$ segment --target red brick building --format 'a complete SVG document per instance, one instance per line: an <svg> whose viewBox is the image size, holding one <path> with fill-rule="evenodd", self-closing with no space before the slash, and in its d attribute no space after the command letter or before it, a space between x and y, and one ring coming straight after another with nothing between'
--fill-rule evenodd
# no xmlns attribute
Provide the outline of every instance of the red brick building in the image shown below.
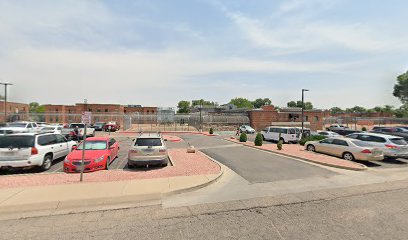
<svg viewBox="0 0 408 240"><path fill-rule="evenodd" d="M45 109L45 121L51 123L64 123L81 122L81 114L85 111L92 112L92 122L104 122L115 121L122 125L124 116L127 115L131 115L135 113L139 113L143 115L147 114L151 114L153 115L157 113L157 107L146 107L130 105L129 106L125 106L118 104L92 104L78 103L74 105L44 105Z"/></svg>
<svg viewBox="0 0 408 240"><path fill-rule="evenodd" d="M6 108L8 118L7 121L24 120L28 120L29 115L29 105L27 104L22 103L10 102L7 101L7 110ZM0 122L5 122L4 115L4 101L0 101Z"/></svg>
<svg viewBox="0 0 408 240"><path fill-rule="evenodd" d="M259 131L268 126L301 126L301 108L284 108L277 111L272 104L268 106L265 106L260 109L252 110L248 112L248 114L250 121L250 125L258 131ZM305 126L314 130L319 130L323 129L324 122L324 118L329 116L329 112L324 110L313 109L313 110L304 110L305 122L304 120Z"/></svg>

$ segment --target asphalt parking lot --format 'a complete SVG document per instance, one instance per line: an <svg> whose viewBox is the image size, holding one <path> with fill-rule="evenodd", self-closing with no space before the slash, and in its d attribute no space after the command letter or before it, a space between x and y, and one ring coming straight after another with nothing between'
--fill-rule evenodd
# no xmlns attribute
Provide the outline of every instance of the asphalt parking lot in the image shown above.
<svg viewBox="0 0 408 240"><path fill-rule="evenodd" d="M111 137L113 137L118 141L120 150L118 158L117 158L110 164L109 169L111 170L115 170L128 169L127 162L127 154L130 147L132 143L132 141L136 136L136 132L134 136L130 135L125 137L123 136L118 136L118 134L112 133ZM33 174L40 173L38 170L33 168L34 169L18 170L20 169L12 170L0 170L0 175L21 174ZM42 173L48 173L63 172L63 162L64 158L54 160L52 167L47 171ZM167 147L170 149L187 147L188 145L184 142L166 142ZM108 134L101 132L97 132L96 136L102 136L102 135L106 136ZM144 168L136 168L131 170L133 171L144 170ZM171 167L171 162L169 161L169 167ZM149 168L155 168L154 166Z"/></svg>
<svg viewBox="0 0 408 240"><path fill-rule="evenodd" d="M370 168L379 169L401 168L408 167L408 159L398 158L400 159L385 159L381 161L374 161L370 162L364 161L356 161L356 162L364 165ZM254 142L256 135L257 134L247 134L248 138L248 141ZM277 144L276 142L268 141L264 141L263 144ZM231 137L235 137L235 134L230 136Z"/></svg>

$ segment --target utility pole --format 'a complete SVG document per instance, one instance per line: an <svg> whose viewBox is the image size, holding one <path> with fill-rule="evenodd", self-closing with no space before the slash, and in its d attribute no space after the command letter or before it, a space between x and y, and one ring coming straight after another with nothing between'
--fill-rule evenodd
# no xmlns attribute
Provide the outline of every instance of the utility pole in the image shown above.
<svg viewBox="0 0 408 240"><path fill-rule="evenodd" d="M309 91L308 89L302 89L302 128L301 135L303 139L304 135L304 107L305 109L304 104L304 92Z"/></svg>
<svg viewBox="0 0 408 240"><path fill-rule="evenodd" d="M84 181L83 180L84 166L85 153L86 145L87 125L86 121L83 120L85 119L81 119L81 121L84 125L83 137L82 146L82 154L81 163L80 182ZM87 99L84 99L84 106L88 105L87 104ZM86 114L86 109L82 114L82 118L84 118L84 114Z"/></svg>
<svg viewBox="0 0 408 240"><path fill-rule="evenodd" d="M4 85L5 88L4 93L5 91L4 102L4 122L7 122L7 87L10 85L14 85L10 83L0 83L0 85Z"/></svg>

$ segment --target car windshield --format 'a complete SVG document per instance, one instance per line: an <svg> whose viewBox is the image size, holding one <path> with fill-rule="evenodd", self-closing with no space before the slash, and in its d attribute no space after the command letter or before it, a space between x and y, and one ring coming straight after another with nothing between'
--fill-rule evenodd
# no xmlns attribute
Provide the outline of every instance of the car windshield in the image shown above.
<svg viewBox="0 0 408 240"><path fill-rule="evenodd" d="M106 141L86 141L85 148L85 150L106 150L107 146L107 145ZM83 150L83 143L82 143L78 146L77 150Z"/></svg>
<svg viewBox="0 0 408 240"><path fill-rule="evenodd" d="M9 123L8 126L11 127L21 127L25 128L26 127L26 123Z"/></svg>
<svg viewBox="0 0 408 240"><path fill-rule="evenodd" d="M104 124L102 123L99 122L95 123L95 126L102 126Z"/></svg>
<svg viewBox="0 0 408 240"><path fill-rule="evenodd" d="M71 124L70 127L72 128L76 128L78 125L78 128L84 128L84 124Z"/></svg>
<svg viewBox="0 0 408 240"><path fill-rule="evenodd" d="M135 146L162 146L162 143L160 138L138 138L135 143Z"/></svg>
<svg viewBox="0 0 408 240"><path fill-rule="evenodd" d="M15 148L25 148L34 147L34 136L0 136L0 148L8 148L12 147Z"/></svg>
<svg viewBox="0 0 408 240"><path fill-rule="evenodd" d="M53 131L54 129L54 127L45 127L41 129L44 131Z"/></svg>
<svg viewBox="0 0 408 240"><path fill-rule="evenodd" d="M351 142L357 146L362 147L372 147L372 145L368 142L360 141L356 140Z"/></svg>
<svg viewBox="0 0 408 240"><path fill-rule="evenodd" d="M391 138L390 141L395 144L400 145L407 145L407 142L402 138Z"/></svg>

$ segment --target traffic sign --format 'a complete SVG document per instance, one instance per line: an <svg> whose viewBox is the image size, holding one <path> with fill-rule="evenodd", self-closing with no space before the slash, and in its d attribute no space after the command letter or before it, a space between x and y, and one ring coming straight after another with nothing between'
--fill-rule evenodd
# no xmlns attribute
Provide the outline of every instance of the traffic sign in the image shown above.
<svg viewBox="0 0 408 240"><path fill-rule="evenodd" d="M92 112L82 112L81 122L84 124L91 124L92 114Z"/></svg>

